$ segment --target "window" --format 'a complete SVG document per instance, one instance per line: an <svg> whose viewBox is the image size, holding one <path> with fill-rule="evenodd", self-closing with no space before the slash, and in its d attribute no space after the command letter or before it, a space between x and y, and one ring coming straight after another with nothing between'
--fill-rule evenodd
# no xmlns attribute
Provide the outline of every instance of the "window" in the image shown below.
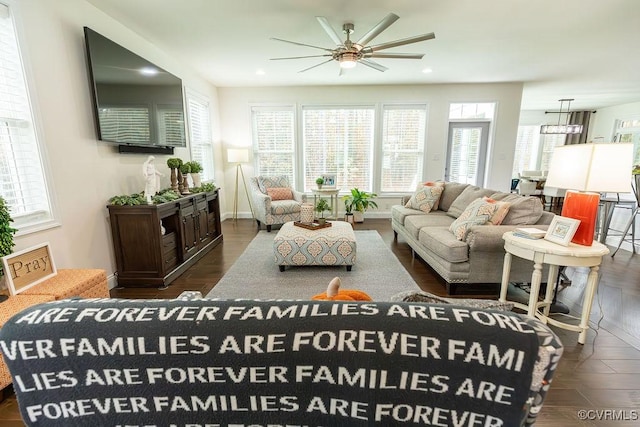
<svg viewBox="0 0 640 427"><path fill-rule="evenodd" d="M422 175L423 167L426 121L426 106L385 106L383 110L382 143L382 164L380 192L395 192L414 191Z"/></svg>
<svg viewBox="0 0 640 427"><path fill-rule="evenodd" d="M640 119L630 119L626 120L616 120L615 125L615 133L613 141L617 142L634 143L633 154L633 165L640 165Z"/></svg>
<svg viewBox="0 0 640 427"><path fill-rule="evenodd" d="M472 119L493 119L495 108L495 103L452 103L450 106L449 120L466 119L464 120Z"/></svg>
<svg viewBox="0 0 640 427"><path fill-rule="evenodd" d="M150 126L149 124L150 120L148 107L144 106L129 106L123 107L111 106L106 108L100 108L98 113L99 115L101 138L106 141L120 141L125 143L138 144L149 144L151 138L149 132Z"/></svg>
<svg viewBox="0 0 640 427"><path fill-rule="evenodd" d="M27 85L11 10L7 5L0 3L0 74L0 194L6 201L11 210L11 215L14 220L14 226L22 233L42 229L53 224L53 215L35 123L28 93Z"/></svg>
<svg viewBox="0 0 640 427"><path fill-rule="evenodd" d="M540 135L540 125L527 125L518 127L518 133L516 143L512 173L512 177L517 177L520 172L524 170L539 170L544 171L548 170L553 151L555 147L565 144L566 135L562 134L552 134Z"/></svg>
<svg viewBox="0 0 640 427"><path fill-rule="evenodd" d="M257 107L252 107L252 116L254 156L256 175L284 175L288 177L293 187L295 187L295 171L294 167L295 153L294 126L294 106L276 107Z"/></svg>
<svg viewBox="0 0 640 427"><path fill-rule="evenodd" d="M325 108L315 107L304 107L303 112L304 177L304 191L308 191L315 187L315 179L324 173L336 174L337 186L343 189L356 187L364 191L373 191L372 171L373 167L373 151L374 107Z"/></svg>
<svg viewBox="0 0 640 427"><path fill-rule="evenodd" d="M192 160L199 162L204 169L200 173L202 181L212 181L214 178L214 162L213 153L212 130L211 126L209 101L187 90L187 113L190 137L190 148Z"/></svg>

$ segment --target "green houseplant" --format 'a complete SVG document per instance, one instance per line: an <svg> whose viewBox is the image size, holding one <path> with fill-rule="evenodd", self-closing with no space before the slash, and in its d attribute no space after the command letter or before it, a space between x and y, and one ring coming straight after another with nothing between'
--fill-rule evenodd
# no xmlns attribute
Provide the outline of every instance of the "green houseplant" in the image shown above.
<svg viewBox="0 0 640 427"><path fill-rule="evenodd" d="M324 185L324 178L320 177L318 177L319 178L316 178L315 182L317 185L319 190L320 188L321 190L323 183Z"/></svg>
<svg viewBox="0 0 640 427"><path fill-rule="evenodd" d="M7 205L5 200L0 196L0 257L2 257L11 254L15 245L13 237L17 230L10 226L13 221L10 215L9 208ZM4 289L4 273L0 262L0 289Z"/></svg>
<svg viewBox="0 0 640 427"><path fill-rule="evenodd" d="M315 207L315 211L320 214L320 218L318 218L318 223L322 225L326 223L326 219L324 217L324 212L329 211L332 209L326 199L320 198Z"/></svg>
<svg viewBox="0 0 640 427"><path fill-rule="evenodd" d="M347 213L353 213L355 222L363 222L364 220L363 214L370 208L378 208L377 203L372 199L378 196L377 194L359 190L358 188L353 188L350 190L351 194L343 196L343 199L345 203L345 209Z"/></svg>
<svg viewBox="0 0 640 427"><path fill-rule="evenodd" d="M200 187L201 185L200 173L203 169L201 164L199 162L195 161L191 161L186 163L190 166L190 175L192 179L193 185L195 187Z"/></svg>

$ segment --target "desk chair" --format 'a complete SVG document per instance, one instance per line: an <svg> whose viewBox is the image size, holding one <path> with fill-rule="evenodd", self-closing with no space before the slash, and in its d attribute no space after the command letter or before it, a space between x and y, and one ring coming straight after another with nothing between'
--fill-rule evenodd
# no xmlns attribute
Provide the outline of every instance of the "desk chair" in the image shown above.
<svg viewBox="0 0 640 427"><path fill-rule="evenodd" d="M635 255L635 242L636 238L635 229L635 222L636 216L640 214L640 175L634 175L632 182L633 193L636 199L635 206L627 223L622 233L621 238L616 249L612 252L611 257L616 256L615 255L620 248L623 242L626 241L630 242L632 247L632 251ZM629 231L631 228L631 237L629 238L626 237Z"/></svg>

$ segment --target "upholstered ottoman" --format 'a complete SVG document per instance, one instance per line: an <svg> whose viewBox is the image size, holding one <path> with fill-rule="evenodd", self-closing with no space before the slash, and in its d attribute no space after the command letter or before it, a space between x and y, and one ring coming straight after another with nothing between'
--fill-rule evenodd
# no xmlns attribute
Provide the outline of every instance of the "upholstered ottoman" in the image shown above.
<svg viewBox="0 0 640 427"><path fill-rule="evenodd" d="M61 269L57 271L57 275L40 283L33 287L22 292L21 295L40 295L45 294L52 295L58 300L72 297L91 298L108 298L110 295L105 271L100 269Z"/></svg>
<svg viewBox="0 0 640 427"><path fill-rule="evenodd" d="M37 304L53 301L54 297L51 295L21 295L11 296L0 304L0 328L14 315L25 309ZM0 392L12 382L11 376L0 352Z"/></svg>
<svg viewBox="0 0 640 427"><path fill-rule="evenodd" d="M332 227L315 230L311 230L296 226L292 222L288 222L283 225L274 239L273 245L276 263L282 272L286 266L346 266L347 271L351 271L352 266L356 260L356 240L352 226L348 222L338 221L331 221Z"/></svg>

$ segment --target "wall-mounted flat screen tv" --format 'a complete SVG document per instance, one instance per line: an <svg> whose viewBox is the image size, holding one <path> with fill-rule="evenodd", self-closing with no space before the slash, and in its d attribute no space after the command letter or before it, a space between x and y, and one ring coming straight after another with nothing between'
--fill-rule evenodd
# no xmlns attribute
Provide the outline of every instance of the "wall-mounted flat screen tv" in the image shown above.
<svg viewBox="0 0 640 427"><path fill-rule="evenodd" d="M182 80L87 27L84 28L89 70L93 92L98 138L103 141L134 147L150 147L186 147Z"/></svg>

